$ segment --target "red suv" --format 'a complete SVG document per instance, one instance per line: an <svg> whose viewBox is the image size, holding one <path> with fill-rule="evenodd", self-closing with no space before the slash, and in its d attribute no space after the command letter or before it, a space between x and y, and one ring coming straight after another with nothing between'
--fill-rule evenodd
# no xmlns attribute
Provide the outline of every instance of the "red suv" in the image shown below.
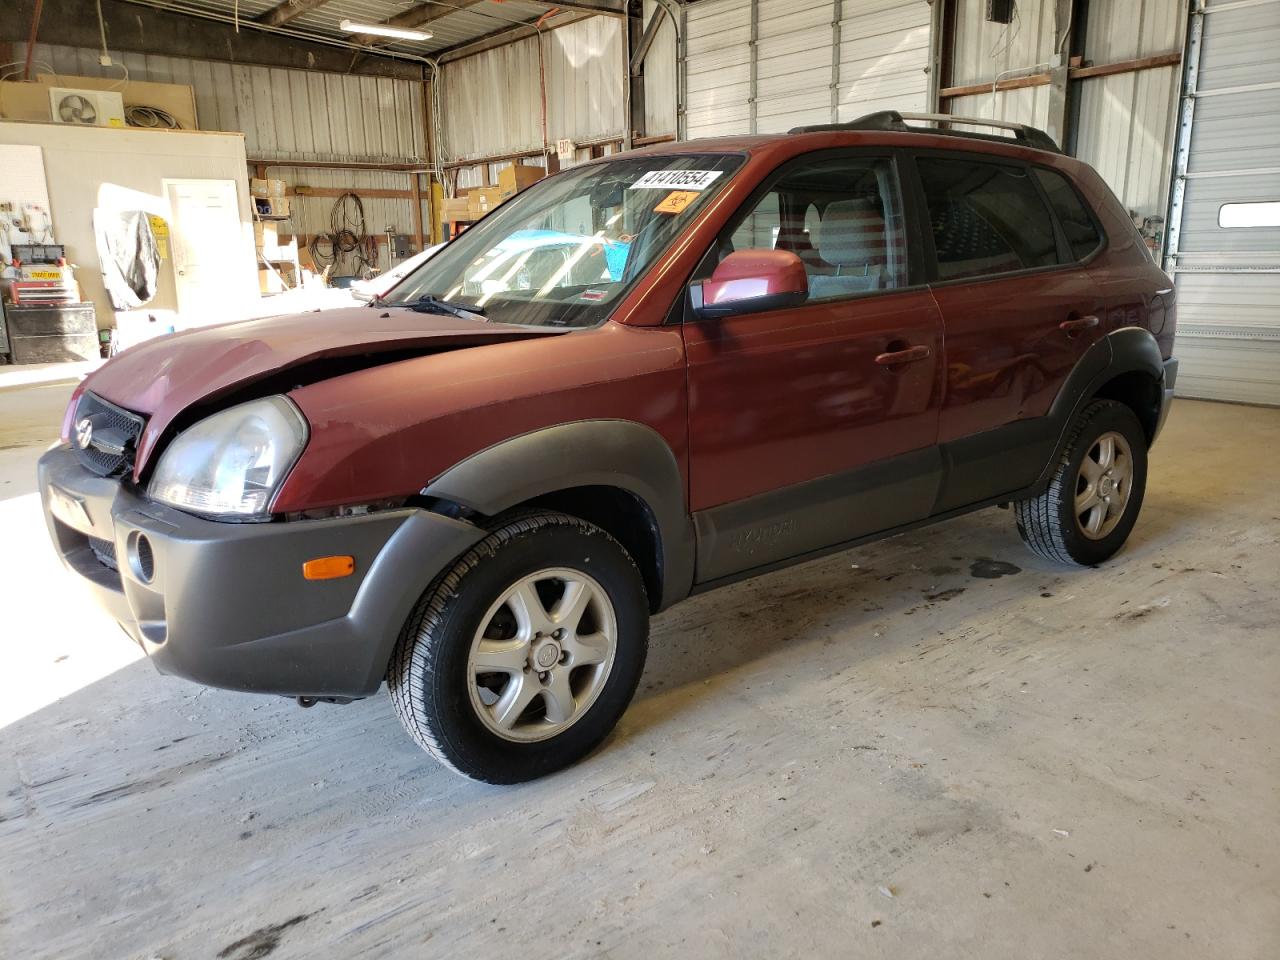
<svg viewBox="0 0 1280 960"><path fill-rule="evenodd" d="M527 780L572 763L600 743L628 706L645 662L649 616L693 593L989 505L1013 503L1020 535L1042 558L1087 565L1107 560L1129 536L1143 500L1148 448L1160 430L1173 390L1174 288L1101 178L1035 129L1011 125L1012 136L957 133L958 118L905 117L949 126L925 129L890 111L844 125L650 148L575 167L514 196L369 307L231 324L172 336L130 349L91 376L71 400L60 445L40 461L41 490L55 547L162 671L220 687L340 703L374 694L384 680L409 734L457 772L494 783Z"/></svg>

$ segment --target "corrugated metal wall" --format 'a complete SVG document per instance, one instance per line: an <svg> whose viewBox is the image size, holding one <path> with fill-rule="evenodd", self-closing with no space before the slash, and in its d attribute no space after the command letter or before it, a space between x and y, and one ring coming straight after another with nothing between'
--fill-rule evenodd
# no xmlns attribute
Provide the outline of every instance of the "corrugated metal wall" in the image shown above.
<svg viewBox="0 0 1280 960"><path fill-rule="evenodd" d="M272 160L377 161L426 161L422 85L411 81L304 71L129 53L118 55L130 79L191 85L194 90L201 129L244 132L248 157ZM119 79L119 68L99 66L97 50L37 43L34 59L52 66L54 73ZM16 45L18 57L26 45Z"/></svg>
<svg viewBox="0 0 1280 960"><path fill-rule="evenodd" d="M781 132L798 125L848 120L879 109L922 110L927 106L930 17L930 5L920 0L708 0L690 7L687 14L687 133L690 138L757 132Z"/></svg>
<svg viewBox="0 0 1280 960"><path fill-rule="evenodd" d="M1172 125L1179 80L1178 67L1168 67L1073 81L1072 95L1079 100L1076 155L1094 165L1127 207L1142 217L1162 216L1167 202L1172 143ZM988 82L1046 70L1054 55L1054 0L1019 0L1015 21L1007 26L984 21L985 0L958 0L951 84L959 86ZM1084 61L1091 64L1105 64L1180 50L1183 36L1185 0L1090 0L1085 36ZM1046 126L1050 87L1043 85L949 99L947 113Z"/></svg>
<svg viewBox="0 0 1280 960"><path fill-rule="evenodd" d="M1142 216L1163 216L1167 203L1172 156L1172 134L1180 77L1178 66L1171 66L1139 72L1087 79L1079 83L1075 93L1080 99L1076 155L1095 166L1126 206ZM1150 56L1181 49L1184 29L1184 0L1095 0L1090 6L1086 37L1086 55L1091 62L1105 63Z"/></svg>
<svg viewBox="0 0 1280 960"><path fill-rule="evenodd" d="M619 18L598 16L584 19L502 47L444 65L441 70L442 150L444 163L542 150L543 144L541 97L542 80L545 75L547 110L547 143L566 138L578 143L623 138L626 123L624 111L627 64L623 25Z"/></svg>
<svg viewBox="0 0 1280 960"><path fill-rule="evenodd" d="M284 180L296 189L300 186L350 190L360 195L369 190L410 190L409 175L395 172L304 168L270 165L267 171L270 177ZM364 196L360 199L364 209L367 233L381 237L390 226L394 233L413 236L412 201L403 199ZM291 203L291 219L282 226L282 230L303 235L330 233L332 214L336 200L332 197L294 197ZM384 248L379 246L379 266L384 269L388 266ZM424 201L424 232L427 227L427 206Z"/></svg>
<svg viewBox="0 0 1280 960"><path fill-rule="evenodd" d="M957 86L995 82L1006 77L1045 69L1053 52L1054 18L1054 0L1021 0L1015 6L1015 18L1008 26L985 21L986 0L957 0L955 44L953 50L951 84ZM958 115L987 118L1044 127L1048 109L1049 86L1038 86L950 99L947 112Z"/></svg>
<svg viewBox="0 0 1280 960"><path fill-rule="evenodd" d="M545 51L549 142L565 137L579 143L623 138L627 123L624 108L628 58L625 46L624 24L620 18L595 16L546 32L542 39Z"/></svg>
<svg viewBox="0 0 1280 960"><path fill-rule="evenodd" d="M294 186L345 189L411 189L408 173L287 167L287 161L426 163L422 84L408 81L126 53L118 56L132 80L185 84L193 87L201 129L244 133L248 158L272 162L269 174ZM37 43L34 58L58 74L114 78L121 75L120 69L99 66L96 50ZM414 224L411 200L396 198L364 198L368 231L381 234L389 224L399 233L412 235ZM309 234L328 231L333 197L296 197L291 203L292 218L281 225L282 232ZM381 267L388 266L385 250L380 248ZM423 223L431 221L424 201Z"/></svg>
<svg viewBox="0 0 1280 960"><path fill-rule="evenodd" d="M644 70L644 133L650 136L675 135L677 128L677 48L675 23L664 13L661 26L646 58ZM643 18L646 25L659 6L655 0L643 0Z"/></svg>
<svg viewBox="0 0 1280 960"><path fill-rule="evenodd" d="M440 81L442 161L448 162L461 159L480 158L542 149L538 37L530 38L442 66Z"/></svg>

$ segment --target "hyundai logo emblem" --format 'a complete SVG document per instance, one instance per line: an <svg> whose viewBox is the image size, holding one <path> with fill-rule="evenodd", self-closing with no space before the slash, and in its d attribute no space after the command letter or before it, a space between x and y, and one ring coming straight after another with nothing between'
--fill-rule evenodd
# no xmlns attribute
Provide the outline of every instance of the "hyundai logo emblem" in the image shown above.
<svg viewBox="0 0 1280 960"><path fill-rule="evenodd" d="M93 436L93 425L91 419L87 417L78 421L75 425L75 437L77 445L81 450L86 449L90 446Z"/></svg>

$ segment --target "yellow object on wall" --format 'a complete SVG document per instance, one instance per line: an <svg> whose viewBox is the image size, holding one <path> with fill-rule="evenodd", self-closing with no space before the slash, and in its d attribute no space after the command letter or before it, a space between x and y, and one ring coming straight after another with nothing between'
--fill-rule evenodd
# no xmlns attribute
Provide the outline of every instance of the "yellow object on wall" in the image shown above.
<svg viewBox="0 0 1280 960"><path fill-rule="evenodd" d="M168 224L164 219L151 213L148 217L157 248L160 260L169 259L169 245L170 233Z"/></svg>

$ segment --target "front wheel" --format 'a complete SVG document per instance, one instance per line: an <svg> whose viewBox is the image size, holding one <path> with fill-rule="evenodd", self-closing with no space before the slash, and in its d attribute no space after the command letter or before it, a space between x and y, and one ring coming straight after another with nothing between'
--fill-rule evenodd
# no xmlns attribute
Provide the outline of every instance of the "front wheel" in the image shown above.
<svg viewBox="0 0 1280 960"><path fill-rule="evenodd" d="M1092 400L1077 417L1060 461L1047 490L1039 496L1015 503L1018 531L1031 551L1051 561L1081 565L1093 565L1105 561L1121 548L1135 524L1144 497L1147 468L1147 437L1131 408L1112 400Z"/></svg>
<svg viewBox="0 0 1280 960"><path fill-rule="evenodd" d="M498 529L467 553L425 593L406 625L389 670L388 682L395 710L411 736L438 759L465 776L489 783L514 783L533 779L571 764L595 748L615 726L634 693L645 662L648 634L648 606L642 576L625 550L602 529L564 514L540 513L516 519Z"/></svg>

